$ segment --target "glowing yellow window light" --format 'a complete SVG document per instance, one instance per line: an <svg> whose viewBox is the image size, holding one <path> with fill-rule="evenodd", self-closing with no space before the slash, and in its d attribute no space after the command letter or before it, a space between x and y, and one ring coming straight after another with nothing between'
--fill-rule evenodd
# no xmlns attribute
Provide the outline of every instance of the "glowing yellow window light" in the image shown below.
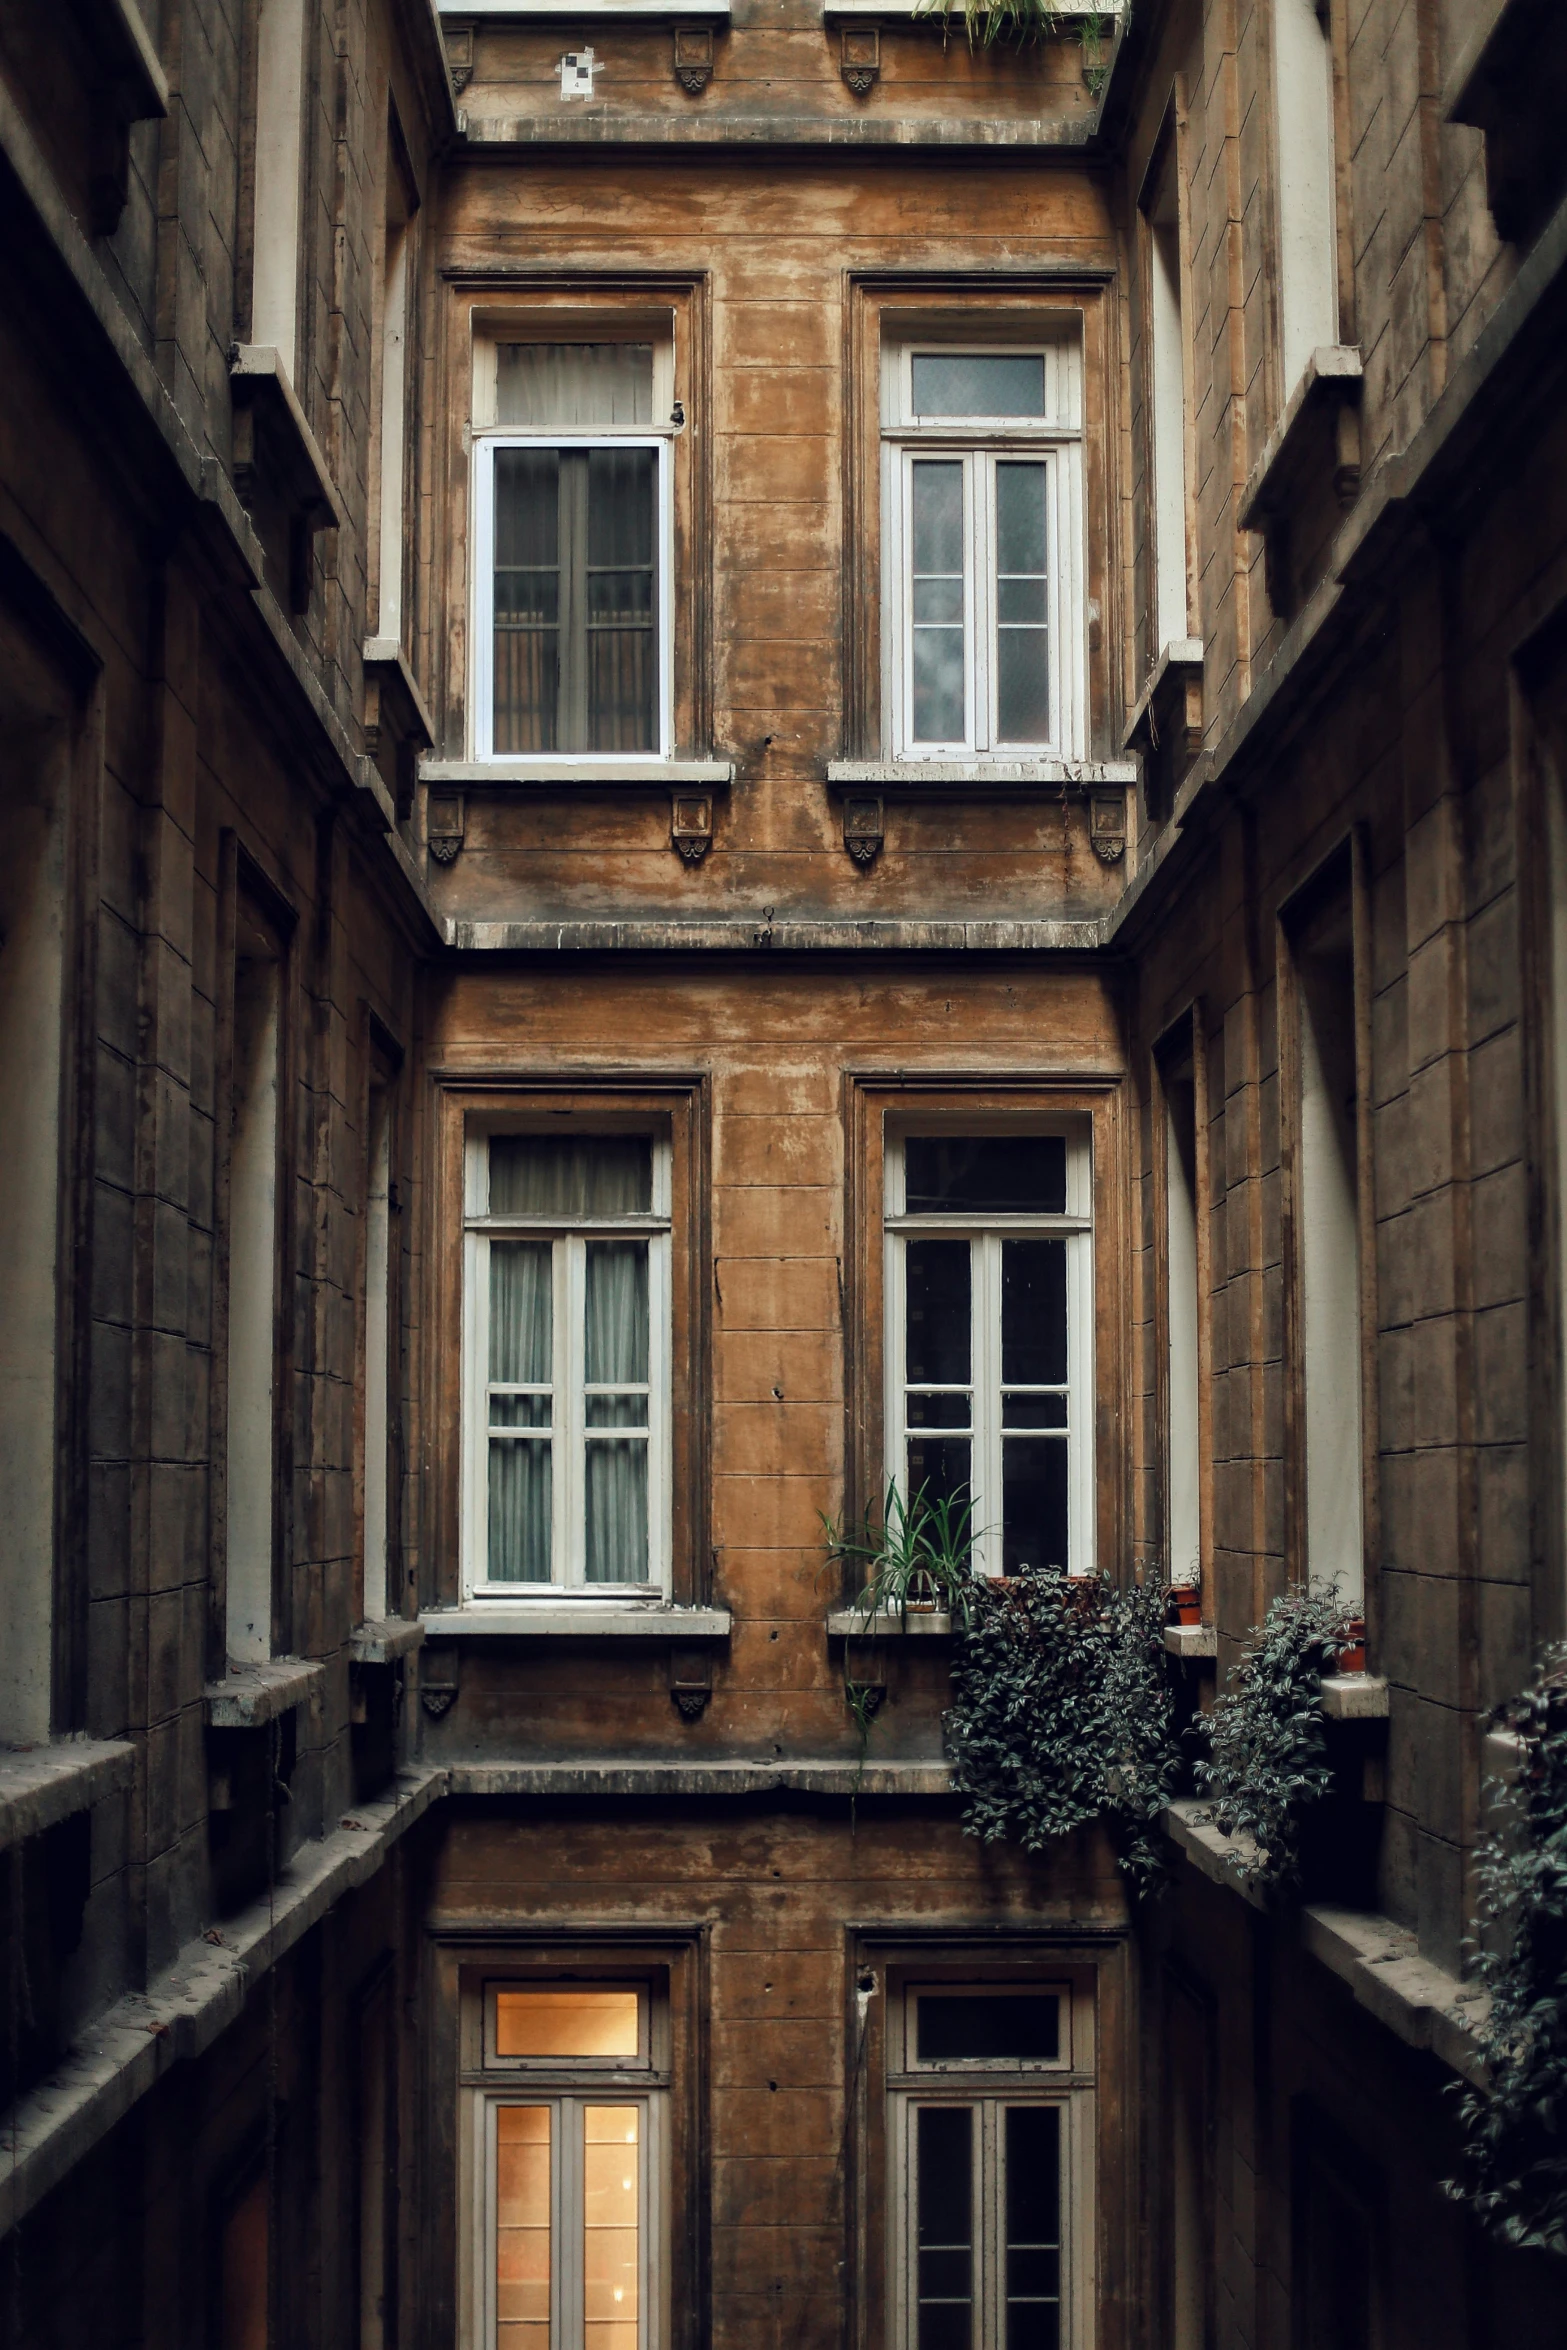
<svg viewBox="0 0 1567 2350"><path fill-rule="evenodd" d="M496 2350L549 2350L551 2294L551 2109L546 2106L502 2106L497 2110L496 2241Z"/></svg>
<svg viewBox="0 0 1567 2350"><path fill-rule="evenodd" d="M640 2231L638 2141L639 2108L625 2106L586 2106L583 2110L584 2144L584 2326L586 2350L638 2350L640 2306Z"/></svg>
<svg viewBox="0 0 1567 2350"><path fill-rule="evenodd" d="M639 2053L639 1997L637 1991L554 1986L536 1989L500 1989L496 1996L495 2050L498 2057L527 2058L637 2057Z"/></svg>

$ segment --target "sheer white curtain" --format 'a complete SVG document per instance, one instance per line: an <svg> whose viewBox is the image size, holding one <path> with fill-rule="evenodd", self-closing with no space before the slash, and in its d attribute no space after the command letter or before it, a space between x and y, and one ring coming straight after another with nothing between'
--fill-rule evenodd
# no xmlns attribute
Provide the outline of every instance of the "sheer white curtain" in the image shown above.
<svg viewBox="0 0 1567 2350"><path fill-rule="evenodd" d="M519 1135L493 1137L490 1143L489 1212L493 1215L556 1217L610 1217L648 1212L652 1203L652 1145L644 1136L593 1136Z"/></svg>
<svg viewBox="0 0 1567 2350"><path fill-rule="evenodd" d="M648 1247L641 1241L589 1241L585 1252L585 1579L590 1582L645 1581L648 1571Z"/></svg>
<svg viewBox="0 0 1567 2350"><path fill-rule="evenodd" d="M490 1243L490 1298L488 1571L491 1581L550 1582L552 1569L552 1279L552 1245L546 1242L496 1240Z"/></svg>
<svg viewBox="0 0 1567 2350"><path fill-rule="evenodd" d="M608 429L646 430L652 422L653 348L651 344L522 344L500 344L497 355L497 421L501 426L528 430L597 431Z"/></svg>

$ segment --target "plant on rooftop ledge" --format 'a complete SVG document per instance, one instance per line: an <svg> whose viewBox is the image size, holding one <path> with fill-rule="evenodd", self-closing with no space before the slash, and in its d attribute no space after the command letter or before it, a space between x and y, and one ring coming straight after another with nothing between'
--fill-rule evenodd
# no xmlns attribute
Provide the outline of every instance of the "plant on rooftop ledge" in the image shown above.
<svg viewBox="0 0 1567 2350"><path fill-rule="evenodd" d="M1493 1717L1493 1725L1513 1731L1522 1752L1514 1785L1490 1788L1497 1824L1477 1848L1478 1912L1483 1937L1475 1977L1490 1996L1489 2013L1476 2030L1488 2077L1483 2087L1462 2087L1459 2106L1464 2145L1462 2176L1448 2191L1469 2202L1487 2229L1507 2243L1567 2254L1567 1646L1550 1651L1525 1694Z"/></svg>
<svg viewBox="0 0 1567 2350"><path fill-rule="evenodd" d="M1098 99L1109 76L1108 49L1112 40L1116 13L1113 8L1100 6L1062 7L1053 0L918 0L915 15L939 18L945 31L950 29L954 16L961 20L970 47L990 47L1000 40L1024 45L1054 36L1067 36L1075 30L1083 58L1083 78L1091 96Z"/></svg>
<svg viewBox="0 0 1567 2350"><path fill-rule="evenodd" d="M1262 1889L1282 1890L1299 1881L1302 1816L1331 1792L1333 1780L1321 1711L1321 1678L1337 1668L1353 1622L1338 1588L1290 1589L1273 1601L1243 1655L1231 1686L1206 1719L1210 1753L1194 1766L1198 1784L1215 1798L1201 1817L1227 1835L1250 1839L1230 1857L1237 1875Z"/></svg>
<svg viewBox="0 0 1567 2350"><path fill-rule="evenodd" d="M1165 1592L1156 1582L1122 1588L1103 1574L1071 1578L1055 1570L1026 1569L1014 1577L976 1580L969 1616L953 1662L953 1701L943 1723L955 1787L964 1798L963 1829L987 1842L1011 1836L1033 1854L1096 1819L1104 1819L1116 1844L1119 1864L1136 1898L1153 1890L1164 1872L1158 1821L1174 1790L1180 1761L1163 1641Z"/></svg>

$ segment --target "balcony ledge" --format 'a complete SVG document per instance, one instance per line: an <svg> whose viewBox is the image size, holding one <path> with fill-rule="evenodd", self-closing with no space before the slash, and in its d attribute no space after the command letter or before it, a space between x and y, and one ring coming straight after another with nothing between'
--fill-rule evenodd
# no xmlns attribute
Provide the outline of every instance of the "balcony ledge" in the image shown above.
<svg viewBox="0 0 1567 2350"><path fill-rule="evenodd" d="M61 1739L34 1747L0 1750L0 1853L42 1833L61 1822L91 1808L104 1798L131 1785L137 1748L130 1742Z"/></svg>
<svg viewBox="0 0 1567 2350"><path fill-rule="evenodd" d="M417 1651L422 1645L425 1637L423 1625L417 1620L395 1618L366 1621L353 1632L349 1644L350 1662L356 1665L387 1666Z"/></svg>
<svg viewBox="0 0 1567 2350"><path fill-rule="evenodd" d="M521 1602L475 1603L462 1607L427 1611L417 1621L427 1641L475 1638L563 1638L701 1640L727 1640L734 1620L724 1609L590 1601Z"/></svg>
<svg viewBox="0 0 1567 2350"><path fill-rule="evenodd" d="M214 1729L255 1729L314 1700L324 1691L328 1669L323 1663L296 1659L280 1659L242 1665L231 1663L226 1677L208 1684L203 1693L206 1725Z"/></svg>

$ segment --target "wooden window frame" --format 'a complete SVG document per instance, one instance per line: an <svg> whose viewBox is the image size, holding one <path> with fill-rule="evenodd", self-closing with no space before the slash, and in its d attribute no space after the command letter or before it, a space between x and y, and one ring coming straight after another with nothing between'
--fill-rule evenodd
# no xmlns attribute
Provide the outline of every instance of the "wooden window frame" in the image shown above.
<svg viewBox="0 0 1567 2350"><path fill-rule="evenodd" d="M710 1102L706 1078L628 1078L622 1083L597 1075L556 1079L436 1080L434 1085L436 1251L433 1309L438 1337L429 1362L438 1557L445 1562L437 1604L499 1606L702 1605L707 1597L710 1563L707 1477L710 1328ZM564 1583L472 1587L463 1550L464 1486L474 1426L464 1407L452 1412L441 1397L468 1399L467 1142L470 1131L534 1131L663 1135L669 1144L668 1524L664 1579L656 1596L641 1586Z"/></svg>

